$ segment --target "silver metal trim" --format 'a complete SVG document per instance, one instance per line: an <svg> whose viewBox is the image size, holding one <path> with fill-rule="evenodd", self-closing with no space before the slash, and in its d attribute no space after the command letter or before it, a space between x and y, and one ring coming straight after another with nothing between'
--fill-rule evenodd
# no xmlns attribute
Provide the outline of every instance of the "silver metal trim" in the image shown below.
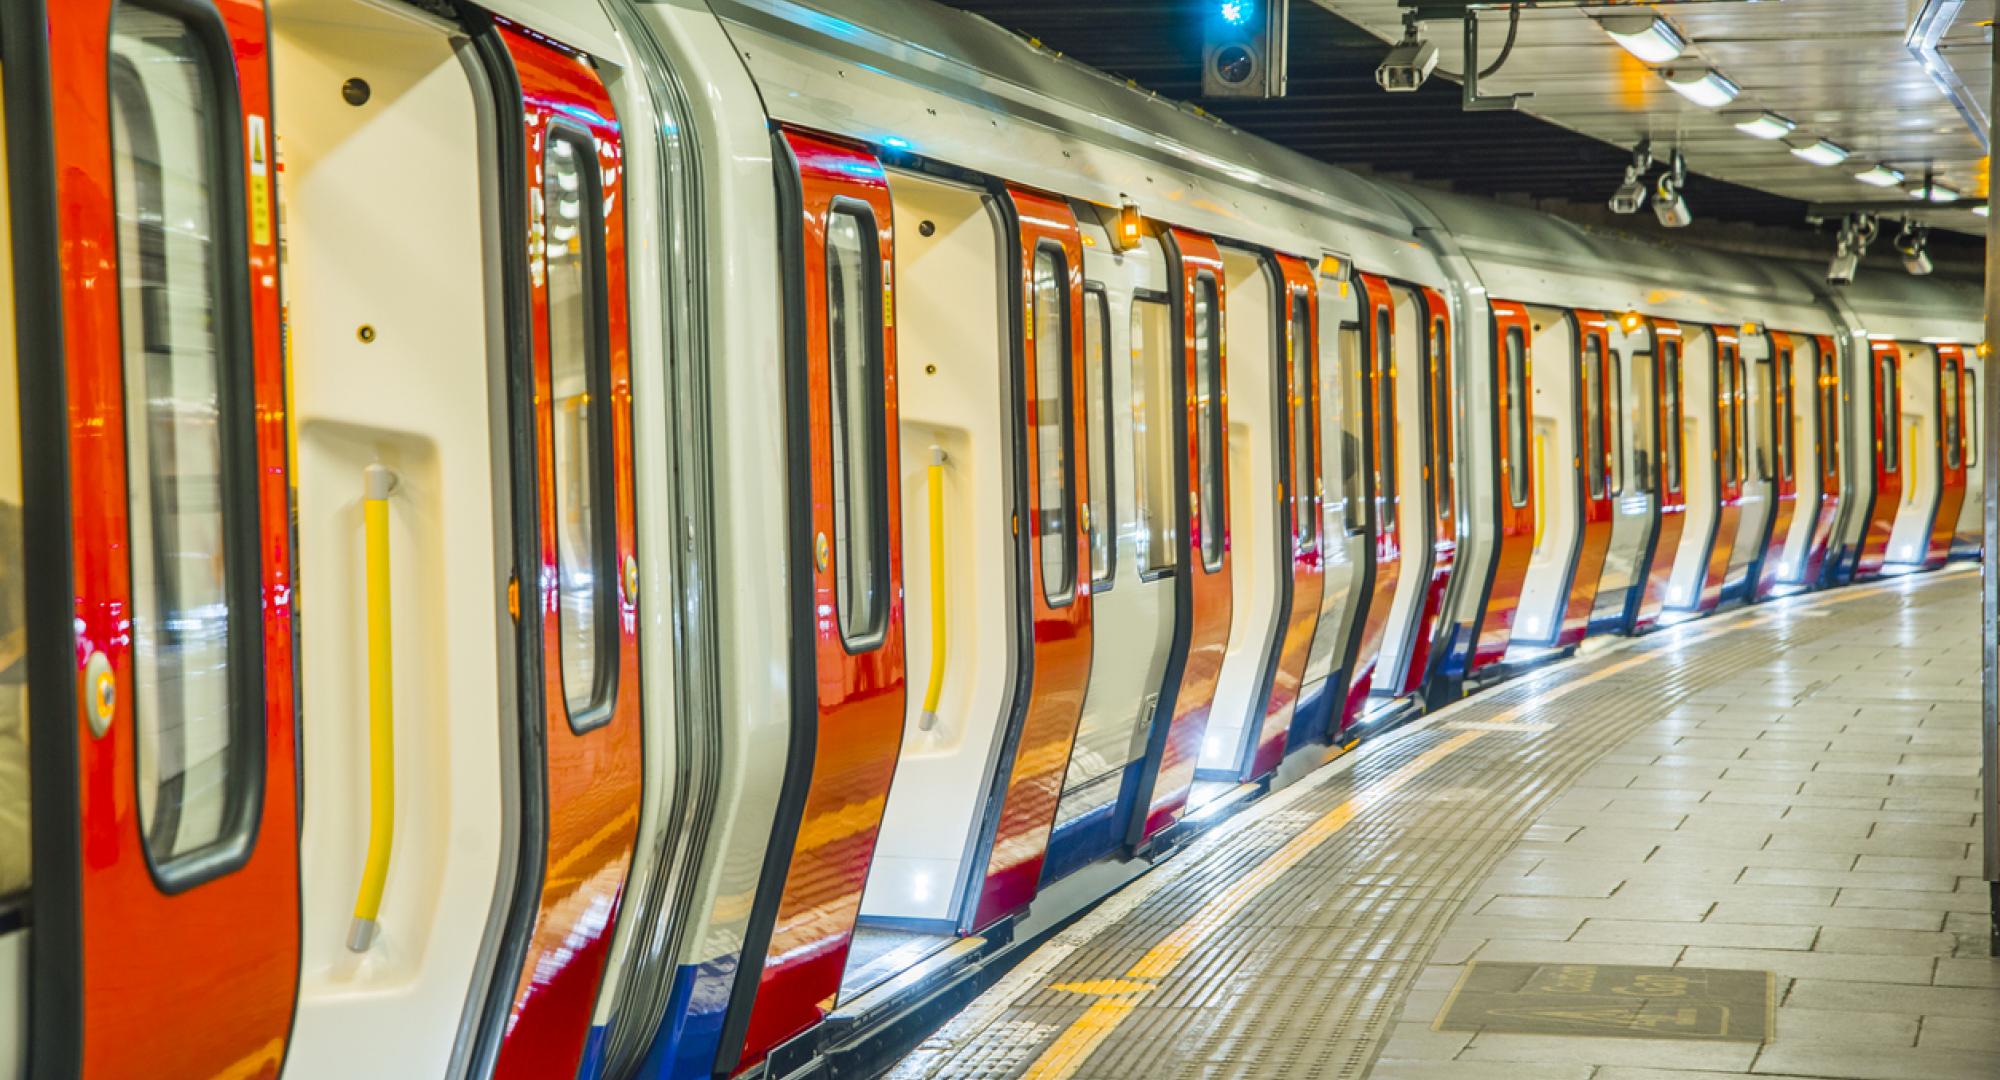
<svg viewBox="0 0 2000 1080"><path fill-rule="evenodd" d="M1986 110L1978 98L1960 77L1948 58L1940 51L1939 44L1961 13L1964 0L1927 0L1913 18L1905 38L1905 48L1953 105L1986 152L1992 150L1991 127Z"/></svg>

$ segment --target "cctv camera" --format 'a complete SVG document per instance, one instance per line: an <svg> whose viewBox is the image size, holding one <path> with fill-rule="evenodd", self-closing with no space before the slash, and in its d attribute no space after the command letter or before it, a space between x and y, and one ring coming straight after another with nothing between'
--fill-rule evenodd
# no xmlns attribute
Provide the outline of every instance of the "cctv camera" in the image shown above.
<svg viewBox="0 0 2000 1080"><path fill-rule="evenodd" d="M1830 285L1844 286L1852 284L1859 263L1859 254L1843 246L1836 253L1829 266L1826 280Z"/></svg>
<svg viewBox="0 0 2000 1080"><path fill-rule="evenodd" d="M1618 214L1633 214L1643 208L1649 191L1643 182L1631 180L1619 185L1609 203L1611 210Z"/></svg>
<svg viewBox="0 0 2000 1080"><path fill-rule="evenodd" d="M1660 225L1667 228L1678 228L1688 226L1692 221L1692 215L1678 186L1674 184L1670 175L1663 175L1658 182L1653 203L1653 208Z"/></svg>
<svg viewBox="0 0 2000 1080"><path fill-rule="evenodd" d="M1927 276L1933 271L1933 264L1927 253L1927 229L1907 220L1895 241L1895 246L1900 255L1907 272L1914 276Z"/></svg>
<svg viewBox="0 0 2000 1080"><path fill-rule="evenodd" d="M1407 39L1391 49L1375 73L1376 81L1383 90L1393 92L1412 92L1418 89L1437 67L1439 55L1435 45L1427 41Z"/></svg>
<svg viewBox="0 0 2000 1080"><path fill-rule="evenodd" d="M1908 273L1914 276L1926 276L1933 272L1933 264L1926 251L1920 250L1913 253L1906 253L1903 258L1903 263Z"/></svg>

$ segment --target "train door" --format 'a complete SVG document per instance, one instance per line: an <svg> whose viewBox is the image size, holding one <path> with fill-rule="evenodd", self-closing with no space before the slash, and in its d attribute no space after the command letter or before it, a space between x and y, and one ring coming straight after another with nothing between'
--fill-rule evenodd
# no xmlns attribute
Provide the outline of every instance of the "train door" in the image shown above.
<svg viewBox="0 0 2000 1080"><path fill-rule="evenodd" d="M1337 729L1343 730L1360 718L1366 698L1375 684L1381 651L1389 628L1391 606L1399 585L1403 549L1397 429L1397 388L1393 302L1388 282L1374 274L1361 273L1363 378L1360 393L1364 395L1365 437L1369 517L1374 543L1373 574L1361 600L1361 629L1351 643L1347 664L1349 675L1347 697Z"/></svg>
<svg viewBox="0 0 2000 1080"><path fill-rule="evenodd" d="M1846 405L1837 347L1832 336L1817 336L1813 355L1814 451L1817 460L1816 473L1821 494L1802 565L1800 583L1809 586L1821 585L1835 570L1839 559L1830 556L1838 545L1837 528L1849 499L1844 481L1847 447L1843 437Z"/></svg>
<svg viewBox="0 0 2000 1080"><path fill-rule="evenodd" d="M31 148L32 170L10 161L14 261L7 290L34 305L7 349L4 529L11 534L0 592L11 622L0 734L0 814L8 829L0 893L20 900L31 865L43 874L26 897L34 940L16 1007L32 1002L31 1067L37 1076L275 1075L287 1052L300 958L291 552L265 12L260 0L156 6L75 0L7 5L5 89L12 149ZM26 858L26 800L33 798L35 859ZM34 688L24 732L22 663ZM23 935L7 932L4 948L19 958Z"/></svg>
<svg viewBox="0 0 2000 1080"><path fill-rule="evenodd" d="M1857 507L1861 532L1856 540L1851 576L1857 580L1878 576L1886 563L1895 524L1904 498L1903 439L1901 427L1902 399L1902 355L1895 341L1870 339L1868 361L1870 375L1868 396L1864 401L1869 429L1869 452L1866 463L1873 474L1872 496Z"/></svg>
<svg viewBox="0 0 2000 1080"><path fill-rule="evenodd" d="M907 694L901 524L900 431L896 421L898 372L894 310L894 215L883 170L871 154L852 145L786 129L774 138L786 219L787 429L797 437L789 448L792 491L792 620L812 633L796 635L790 660L795 698L794 739L787 779L789 802L780 806L720 1043L718 1069L731 1070L818 1022L839 993L849 946L901 743Z"/></svg>
<svg viewBox="0 0 2000 1080"><path fill-rule="evenodd" d="M1446 596L1458 555L1457 517L1458 477L1456 426L1457 396L1454 389L1452 335L1449 306L1442 293L1427 287L1420 289L1422 324L1421 409L1424 442L1420 480L1425 488L1429 519L1429 569L1421 578L1420 604L1398 690L1403 696L1418 692L1446 646L1440 639Z"/></svg>
<svg viewBox="0 0 2000 1080"><path fill-rule="evenodd" d="M1965 497L1956 523L1950 551L1952 557L1977 558L1983 547L1983 530L1984 488L1982 454L1984 403L1981 394L1985 360L1978 352L1961 350L1963 388L1961 410Z"/></svg>
<svg viewBox="0 0 2000 1080"><path fill-rule="evenodd" d="M1576 317L1562 309L1530 308L1534 331L1530 346L1537 361L1531 401L1533 441L1528 455L1537 490L1534 546L1513 624L1511 657L1521 659L1580 640L1583 627L1580 619L1574 631L1569 628L1572 600L1584 554L1588 503L1604 500L1601 427L1586 440L1586 383ZM1593 593L1601 560L1601 547L1590 561L1589 586ZM1591 471L1584 467L1587 452L1600 464ZM1600 424L1603 418L1600 398L1591 418ZM1598 486L1586 497L1587 472ZM1594 333L1589 339L1601 351L1601 341ZM1587 617L1587 604L1578 615Z"/></svg>
<svg viewBox="0 0 2000 1080"><path fill-rule="evenodd" d="M1966 421L1972 406L1966 395L1965 351L1958 345L1939 345L1935 347L1938 375L1936 428L1940 445L1938 458L1940 466L1939 494L1930 525L1928 550L1922 564L1932 569L1943 566L1950 556L1963 505L1968 499Z"/></svg>
<svg viewBox="0 0 2000 1080"><path fill-rule="evenodd" d="M1229 637L1198 759L1198 784L1190 803L1199 805L1242 779L1260 735L1271 684L1274 655L1287 614L1291 562L1284 489L1286 295L1274 261L1242 249L1224 248L1222 253L1227 312L1223 352L1230 357L1228 452L1230 500L1229 511L1232 611Z"/></svg>
<svg viewBox="0 0 2000 1080"><path fill-rule="evenodd" d="M1176 577L1176 640L1166 682L1172 690L1162 695L1158 709L1140 785L1146 799L1136 806L1126 840L1136 848L1176 821L1187 803L1227 644L1232 608L1228 523L1227 386L1225 354L1225 270L1220 252L1212 238L1176 226L1166 230L1174 315L1171 321L1181 342L1179 362L1174 365L1177 433L1175 519L1187 570Z"/></svg>
<svg viewBox="0 0 2000 1080"><path fill-rule="evenodd" d="M1600 312L1579 309L1571 315L1580 341L1578 416L1582 431L1578 460L1583 498L1579 541L1557 644L1567 646L1581 641L1587 635L1610 543L1615 513L1617 452L1614 437L1620 407L1613 386L1617 359L1610 349L1607 318Z"/></svg>
<svg viewBox="0 0 2000 1080"><path fill-rule="evenodd" d="M1330 255L1322 258L1317 276L1319 476L1324 487L1320 550L1324 560L1322 601L1307 660L1299 708L1295 710L1292 743L1336 738L1344 722L1348 683L1367 598L1371 597L1375 570L1373 543L1367 522L1367 352L1363 327L1370 311L1365 290L1355 287L1346 260Z"/></svg>
<svg viewBox="0 0 2000 1080"><path fill-rule="evenodd" d="M1635 632L1656 627L1666 611L1687 526L1690 461L1686 446L1688 429L1685 342L1681 327L1671 320L1647 317L1642 320L1651 352L1651 373L1657 389L1654 413L1658 443L1656 479L1658 523L1634 621Z"/></svg>
<svg viewBox="0 0 2000 1080"><path fill-rule="evenodd" d="M1017 696L1029 695L1008 728L987 806L991 807L981 840L982 877L970 888L975 900L963 928L975 931L1025 907L1036 892L1089 677L1092 654L1089 501L1081 433L1087 432L1083 246L1075 215L1066 201L1024 188L1010 186L1007 196L1018 231L1014 248L1018 265L1010 280L1011 310L1024 313L1012 386L1020 472L1030 490L1016 486L1021 534L1026 536L1027 613L1032 635L1028 663L1017 666Z"/></svg>
<svg viewBox="0 0 2000 1080"><path fill-rule="evenodd" d="M1710 612L1719 604L1726 570L1739 522L1738 501L1741 479L1741 444L1738 440L1740 389L1734 329L1710 326L1706 332L1684 337L1683 386L1687 408L1685 414L1687 521L1669 589L1668 607L1684 611Z"/></svg>
<svg viewBox="0 0 2000 1080"><path fill-rule="evenodd" d="M1397 586L1389 601L1387 621L1374 670L1370 693L1378 702L1400 696L1422 633L1422 618L1430 596L1438 515L1433 505L1433 414L1427 319L1419 289L1391 283L1392 343L1390 357L1395 423L1390 432L1396 441L1394 489L1400 494L1398 516L1400 563Z"/></svg>
<svg viewBox="0 0 2000 1080"><path fill-rule="evenodd" d="M1644 588L1659 516L1654 471L1658 417L1654 387L1655 367L1649 335L1640 316L1628 315L1616 321L1607 319L1609 397L1612 522L1611 536L1592 614L1591 630L1624 633L1632 630Z"/></svg>
<svg viewBox="0 0 2000 1080"><path fill-rule="evenodd" d="M839 989L848 999L953 939L977 877L975 864L1005 734L1024 686L1017 674L1028 615L1014 523L1017 427L1009 407L1018 375L1006 294L1014 249L1000 200L987 188L899 170L887 174L896 316L893 328L899 376L894 384L906 692L901 703L900 746L872 854L862 854L867 872ZM1057 280L1055 318L1070 315L1068 282ZM1064 345L1061 333L1042 338Z"/></svg>
<svg viewBox="0 0 2000 1080"><path fill-rule="evenodd" d="M1725 592L1726 597L1757 600L1771 536L1777 535L1780 513L1789 519L1791 497L1778 474L1783 431L1781 423L1785 401L1777 364L1781 332L1763 332L1753 323L1739 335L1739 392L1743 401L1738 439L1744 444L1738 530L1733 545Z"/></svg>
<svg viewBox="0 0 2000 1080"><path fill-rule="evenodd" d="M1498 547L1486 611L1480 623L1472 663L1473 673L1501 660L1509 648L1514 622L1537 538L1536 477L1533 465L1531 344L1534 330L1526 309L1516 302L1496 300L1491 302L1497 392L1494 401L1499 468Z"/></svg>
<svg viewBox="0 0 2000 1080"><path fill-rule="evenodd" d="M469 22L483 86L466 83L467 59L442 27L368 4L282 0L277 51L285 117L287 295L298 423L298 511L304 606L305 762L309 789L373 794L367 814L327 800L306 807L306 949L295 1067L335 1073L457 1066L517 1077L578 1068L635 839L642 778L636 540L620 127L597 62L542 35L501 23ZM429 238L423 258L384 261L379 253L418 231ZM311 73L331 69L350 74L348 93L328 97ZM449 181L415 192L397 178L405 164ZM356 1046L355 1029L392 1033ZM438 409L452 399L484 407Z"/></svg>
<svg viewBox="0 0 2000 1080"><path fill-rule="evenodd" d="M1086 433L1092 572L1092 655L1090 679L1065 778L1042 880L1054 880L1122 845L1175 633L1174 576L1179 552L1173 523L1176 429L1173 419L1173 365L1181 356L1172 326L1165 251L1159 237L1145 230L1113 247L1111 230L1119 227L1116 210L1103 210L1083 220L1085 284L1083 323L1087 387ZM956 315L939 320L940 341L964 349L964 322ZM934 287L959 297L966 293L962 277L937 274Z"/></svg>
<svg viewBox="0 0 2000 1080"><path fill-rule="evenodd" d="M1781 419L1785 453L1780 458L1779 478L1785 524L1774 528L1760 584L1760 595L1794 591L1805 583L1805 564L1825 492L1820 472L1817 372L1818 339L1814 335L1786 334L1778 345L1778 380L1785 399Z"/></svg>
<svg viewBox="0 0 2000 1080"><path fill-rule="evenodd" d="M1320 319L1318 294L1311 265L1291 255L1275 256L1282 289L1283 356L1280 367L1282 381L1285 517L1279 548L1289 564L1291 599L1274 659L1275 668L1263 727L1245 773L1252 778L1276 768L1287 749L1306 674L1307 662L1320 619L1327 574L1322 512L1321 441L1328 436L1320 429Z"/></svg>
<svg viewBox="0 0 2000 1080"><path fill-rule="evenodd" d="M1902 499L1895 516L1886 562L1895 566L1899 572L1923 566L1927 560L1933 525L1946 493L1940 417L1942 396L1942 357L1934 345L1898 344L1901 385L1897 424L1903 468Z"/></svg>

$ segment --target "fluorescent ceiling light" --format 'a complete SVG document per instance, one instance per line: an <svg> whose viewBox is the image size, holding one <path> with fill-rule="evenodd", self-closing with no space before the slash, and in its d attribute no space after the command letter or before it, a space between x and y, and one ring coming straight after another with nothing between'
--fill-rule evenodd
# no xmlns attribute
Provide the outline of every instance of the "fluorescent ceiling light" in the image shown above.
<svg viewBox="0 0 2000 1080"><path fill-rule="evenodd" d="M1601 28L1618 44L1641 61L1652 64L1662 64L1678 58L1686 48L1686 41L1665 21L1650 14L1625 14L1598 18Z"/></svg>
<svg viewBox="0 0 2000 1080"><path fill-rule="evenodd" d="M1740 92L1739 87L1725 76L1712 69L1695 69L1683 71L1672 71L1664 74L1669 86L1692 103L1707 108L1718 108L1733 101Z"/></svg>
<svg viewBox="0 0 2000 1080"><path fill-rule="evenodd" d="M1902 187L1913 199L1926 200L1933 203L1948 203L1957 201L1960 197L1957 191L1949 187L1933 182L1926 188L1924 181L1908 181Z"/></svg>
<svg viewBox="0 0 2000 1080"><path fill-rule="evenodd" d="M1880 164L1876 164L1871 167L1856 174L1855 179L1865 184L1880 187L1889 187L1899 185L1906 177L1902 171Z"/></svg>
<svg viewBox="0 0 2000 1080"><path fill-rule="evenodd" d="M1796 127L1795 122L1777 113L1766 111L1759 113L1747 113L1739 114L1732 118L1734 125L1738 130L1755 137L1768 140L1777 139L1791 133Z"/></svg>
<svg viewBox="0 0 2000 1080"><path fill-rule="evenodd" d="M1983 204L1972 209L1972 213L1982 217L1987 217L1989 213L1989 209L1988 205Z"/></svg>
<svg viewBox="0 0 2000 1080"><path fill-rule="evenodd" d="M1786 143L1793 154L1816 165L1823 166L1837 165L1846 160L1850 152L1842 147L1827 140L1807 136L1801 138L1787 139Z"/></svg>

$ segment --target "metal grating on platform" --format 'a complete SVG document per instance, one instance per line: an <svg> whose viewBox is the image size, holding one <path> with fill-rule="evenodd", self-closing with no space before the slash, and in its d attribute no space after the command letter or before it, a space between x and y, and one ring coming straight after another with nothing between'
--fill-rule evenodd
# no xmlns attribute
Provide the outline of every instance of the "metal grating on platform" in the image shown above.
<svg viewBox="0 0 2000 1080"><path fill-rule="evenodd" d="M1529 832L1530 823L1585 770L1680 703L1771 664L1788 649L1841 633L1856 618L1880 618L1951 590L1938 585L1965 579L1952 573L1801 598L1687 625L1565 664L1480 696L1332 765L1226 823L1056 937L897 1066L896 1077L1172 1078L1256 1075L1356 1079L1368 1073L1408 991L1443 931L1499 859ZM1801 612L1839 612L1839 618L1795 617Z"/></svg>

